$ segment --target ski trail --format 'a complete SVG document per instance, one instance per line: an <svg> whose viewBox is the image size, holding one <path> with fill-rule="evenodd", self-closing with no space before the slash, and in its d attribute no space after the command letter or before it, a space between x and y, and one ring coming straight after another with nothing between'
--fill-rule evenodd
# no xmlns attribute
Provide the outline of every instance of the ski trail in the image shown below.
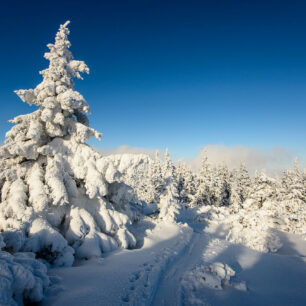
<svg viewBox="0 0 306 306"><path fill-rule="evenodd" d="M228 242L223 239L219 239L215 237L214 233L206 233L203 229L197 230L194 227L193 235L190 243L186 246L184 251L180 254L171 263L167 268L168 268L164 273L156 289L155 295L150 305L157 306L171 306L184 305L184 293L181 285L181 281L185 273L191 270L198 264L204 262L208 264L213 262L216 256L224 251L228 246Z"/></svg>
<svg viewBox="0 0 306 306"><path fill-rule="evenodd" d="M156 289L156 292L151 305L161 306L182 305L182 298L180 282L183 275L187 271L194 266L194 264L200 260L203 254L203 252L209 240L209 236L203 232L199 233L194 231L193 236L190 242L186 247L184 252L179 255L169 266L166 272L165 272Z"/></svg>
<svg viewBox="0 0 306 306"><path fill-rule="evenodd" d="M182 255L188 247L193 236L193 232L191 228L186 226L180 228L172 242L166 244L167 246L159 249L158 253L149 261L140 264L137 270L130 275L129 279L130 285L125 289L121 295L121 305L131 305L136 306L151 305L160 282L165 272L172 263L174 261Z"/></svg>

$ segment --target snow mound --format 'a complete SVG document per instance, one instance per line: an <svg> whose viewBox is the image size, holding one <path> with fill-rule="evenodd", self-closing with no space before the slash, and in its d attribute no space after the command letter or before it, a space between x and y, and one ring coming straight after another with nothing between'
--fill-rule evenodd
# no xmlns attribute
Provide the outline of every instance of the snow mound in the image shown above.
<svg viewBox="0 0 306 306"><path fill-rule="evenodd" d="M231 286L239 290L246 291L246 287L245 283L238 283L230 282L231 277L235 276L235 272L232 268L225 264L219 262L215 262L210 265L206 266L202 264L198 266L196 266L193 270L186 273L181 282L181 283L184 288L184 290L195 291L202 289L204 287L217 290L223 290L227 286Z"/></svg>

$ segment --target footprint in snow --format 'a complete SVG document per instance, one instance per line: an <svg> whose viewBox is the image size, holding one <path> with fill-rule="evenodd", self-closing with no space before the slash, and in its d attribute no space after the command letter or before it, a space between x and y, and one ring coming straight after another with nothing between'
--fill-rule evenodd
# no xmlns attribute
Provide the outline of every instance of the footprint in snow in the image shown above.
<svg viewBox="0 0 306 306"><path fill-rule="evenodd" d="M134 282L138 280L141 276L142 272L141 274L142 271L139 271L132 273L132 275L129 280L131 281L129 282Z"/></svg>

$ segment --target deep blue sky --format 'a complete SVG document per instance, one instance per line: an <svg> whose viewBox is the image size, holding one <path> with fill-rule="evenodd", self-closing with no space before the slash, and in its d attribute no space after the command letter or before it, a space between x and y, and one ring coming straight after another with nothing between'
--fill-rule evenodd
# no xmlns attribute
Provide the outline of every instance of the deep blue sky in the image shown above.
<svg viewBox="0 0 306 306"><path fill-rule="evenodd" d="M54 37L60 23L70 20L72 51L76 59L85 60L92 72L76 85L76 89L82 93L90 104L92 112L90 119L93 127L104 133L104 141L91 143L105 149L112 149L124 144L138 147L163 149L167 146L176 158L194 156L201 146L208 144L240 145L259 148L281 147L292 151L298 155L306 156L306 1L287 0L249 1L215 1L148 1L144 0L100 1L11 1L0 2L0 37L1 41L0 56L0 94L2 106L0 117L1 141L10 126L6 121L19 114L31 112L31 108L25 104L13 93L14 89L34 88L42 79L38 72L49 64L43 57L47 43L54 41Z"/></svg>

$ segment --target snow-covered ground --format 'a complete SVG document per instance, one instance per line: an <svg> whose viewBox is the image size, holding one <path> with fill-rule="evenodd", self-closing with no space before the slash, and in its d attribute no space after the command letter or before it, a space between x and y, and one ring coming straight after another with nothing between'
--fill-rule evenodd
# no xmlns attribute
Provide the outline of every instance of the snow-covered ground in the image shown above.
<svg viewBox="0 0 306 306"><path fill-rule="evenodd" d="M62 279L60 285L64 288L58 295L45 299L42 305L142 305L151 304L161 279L171 262L178 256L183 256L185 249L189 246L189 242L192 236L192 229L185 225L181 225L160 223L152 230L147 230L147 237L144 238L143 245L140 249L128 250L119 250L104 258L87 262L76 267L55 269L51 270L51 274L59 275Z"/></svg>
<svg viewBox="0 0 306 306"><path fill-rule="evenodd" d="M221 305L278 305L305 305L306 299L305 285L306 281L306 242L297 235L288 234L277 232L283 246L277 253L263 253L253 250L241 245L230 243L226 239L228 229L221 224L213 224L198 223L185 219L190 224L168 224L164 222L151 225L146 232L142 245L139 249L129 250L118 250L101 259L77 263L75 267L51 269L49 274L60 276L61 282L51 288L49 297L43 300L42 305ZM143 230L147 224L139 224L139 231Z"/></svg>

